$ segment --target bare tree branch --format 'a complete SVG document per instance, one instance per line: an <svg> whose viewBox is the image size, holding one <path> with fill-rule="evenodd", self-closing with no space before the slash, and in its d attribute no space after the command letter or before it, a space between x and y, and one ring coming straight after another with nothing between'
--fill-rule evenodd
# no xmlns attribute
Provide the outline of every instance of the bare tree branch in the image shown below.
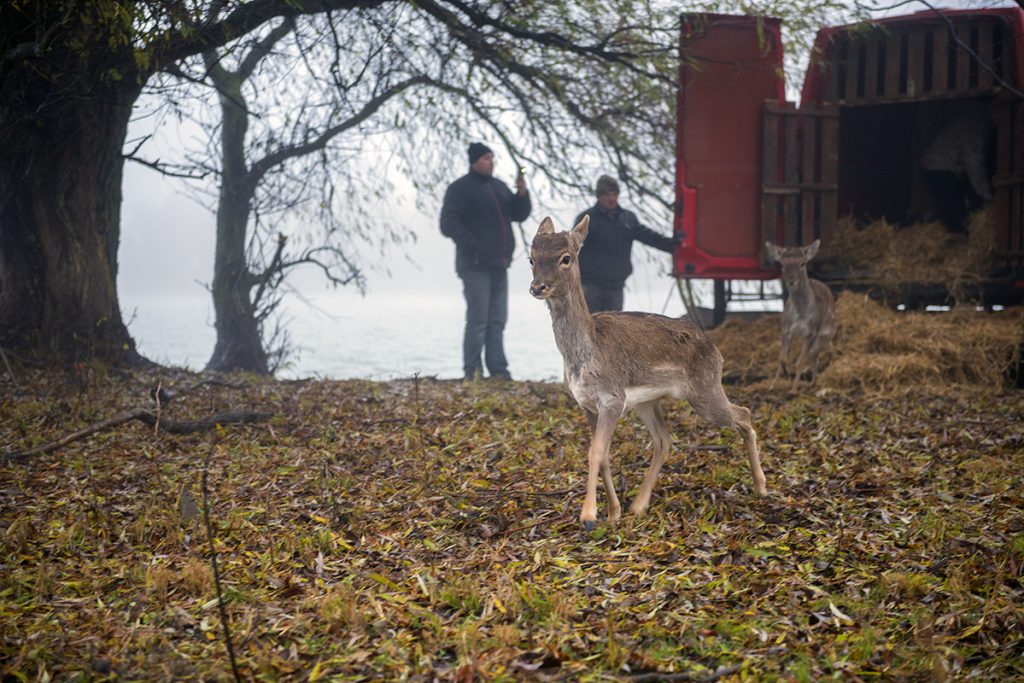
<svg viewBox="0 0 1024 683"><path fill-rule="evenodd" d="M328 281L337 286L345 286L361 277L361 273L354 265L350 263L341 251L331 247L320 247L310 250L300 257L290 261L283 262L279 270L284 271L300 265L308 264L319 267ZM344 262L350 268L350 274L343 278L334 274L333 268L315 255L322 253L328 253Z"/></svg>
<svg viewBox="0 0 1024 683"><path fill-rule="evenodd" d="M158 68L197 53L222 46L237 38L245 35L270 20L279 17L286 18L327 12L340 9L350 9L360 7L373 7L386 4L388 0L254 0L241 5L222 20L187 26L187 30L175 29L169 32L166 38L153 48L154 62Z"/></svg>
<svg viewBox="0 0 1024 683"><path fill-rule="evenodd" d="M295 25L293 19L289 17L276 26L263 38L256 43L247 53L238 67L234 72L237 77L243 81L249 78L261 60L265 58L279 41L294 30Z"/></svg>
<svg viewBox="0 0 1024 683"><path fill-rule="evenodd" d="M129 153L121 155L125 159L153 169L165 176L196 180L205 178L209 174L209 170L201 173L197 173L190 171L175 171L170 169L175 168L183 168L177 164L162 163L159 159L155 160L148 160Z"/></svg>
<svg viewBox="0 0 1024 683"><path fill-rule="evenodd" d="M426 77L416 76L394 85L366 102L359 112L340 123L327 129L311 141L280 148L267 156L252 164L250 171L250 181L256 183L271 169L289 159L300 156L304 156L324 148L331 140L340 134L357 126L371 117L384 103L412 86L430 82Z"/></svg>
<svg viewBox="0 0 1024 683"><path fill-rule="evenodd" d="M461 0L448 0L448 3L456 7L468 17L476 27L490 26L505 34L540 45L550 46L561 50L620 64L628 69L653 80L660 80L675 87L675 80L668 75L649 72L638 67L635 62L642 54L633 51L613 50L607 48L614 36L639 29L650 31L652 27L628 26L609 33L594 45L581 45L560 34L549 31L535 32L514 25L499 21ZM666 48L652 43L650 48L662 53ZM421 0L421 5L437 5L431 0Z"/></svg>
<svg viewBox="0 0 1024 683"><path fill-rule="evenodd" d="M258 284L258 288L252 299L253 305L258 307L262 299L268 283L274 276L282 271L282 256L287 240L285 234L279 234L278 237L277 247L269 265L263 272L255 275L255 278Z"/></svg>

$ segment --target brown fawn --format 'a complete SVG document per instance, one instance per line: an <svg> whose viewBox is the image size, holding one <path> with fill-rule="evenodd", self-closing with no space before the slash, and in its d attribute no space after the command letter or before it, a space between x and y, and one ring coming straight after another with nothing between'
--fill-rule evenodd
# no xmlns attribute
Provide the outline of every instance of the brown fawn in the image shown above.
<svg viewBox="0 0 1024 683"><path fill-rule="evenodd" d="M658 473L671 446L671 436L658 404L662 398L687 399L696 413L716 426L736 428L744 440L756 495L766 495L765 478L760 465L757 443L749 409L730 403L721 384L723 360L718 350L697 326L686 320L639 312L589 312L581 284L578 255L588 232L589 216L585 216L570 232L555 232L551 218L542 220L532 244L530 261L533 275L530 291L535 298L546 301L551 315L555 339L564 361L564 381L586 415L593 432L589 450L587 488L580 519L586 529L592 529L597 517L596 492L598 477L602 479L607 499L608 521L618 521L621 512L610 469L610 444L618 419L632 407L652 435L653 457L630 512L640 516L646 511Z"/></svg>
<svg viewBox="0 0 1024 683"><path fill-rule="evenodd" d="M784 307L781 323L781 343L778 369L772 384L781 376L789 373L788 360L790 348L795 339L802 340L802 347L794 368L792 390L797 390L802 373L811 370L810 386L814 385L817 380L820 354L829 348L836 331L836 326L833 295L825 283L808 277L807 264L818 252L820 239L805 247L795 246L782 248L769 241L764 244L770 259L782 266L782 280L788 295Z"/></svg>

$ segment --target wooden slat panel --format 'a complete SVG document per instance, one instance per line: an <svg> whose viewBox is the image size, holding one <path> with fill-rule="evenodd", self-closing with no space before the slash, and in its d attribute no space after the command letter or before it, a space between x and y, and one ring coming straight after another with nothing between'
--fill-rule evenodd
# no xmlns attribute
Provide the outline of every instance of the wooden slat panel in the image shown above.
<svg viewBox="0 0 1024 683"><path fill-rule="evenodd" d="M1017 225L1017 238L1014 246L1014 250L1019 253L1024 250L1024 234L1021 234L1020 226L1024 224L1024 188L1017 184L1017 188L1014 192L1014 198L1013 207L1010 215L1011 225ZM1019 255L1013 265L1020 267L1022 259Z"/></svg>
<svg viewBox="0 0 1024 683"><path fill-rule="evenodd" d="M899 94L900 54L900 33L897 31L892 31L886 35L886 52L883 93L886 99L896 98Z"/></svg>
<svg viewBox="0 0 1024 683"><path fill-rule="evenodd" d="M955 25L958 38L961 44L956 45L956 58L955 85L953 89L956 92L966 92L970 88L969 84L970 54L961 46L969 44L970 31L967 22L956 22Z"/></svg>
<svg viewBox="0 0 1024 683"><path fill-rule="evenodd" d="M923 29L910 29L909 34L907 56L907 97L921 97L924 93L924 75L925 46Z"/></svg>
<svg viewBox="0 0 1024 683"><path fill-rule="evenodd" d="M827 69L826 94L826 101L833 102L837 101L839 96L838 91L839 71L838 64L838 44L835 35L832 39L831 49L827 53L827 60L821 68Z"/></svg>
<svg viewBox="0 0 1024 683"><path fill-rule="evenodd" d="M980 22L978 26L978 42L976 51L979 58L977 87L981 90L991 90L994 81L992 72L993 64L993 44L995 37L995 28L994 21L989 18Z"/></svg>
<svg viewBox="0 0 1024 683"><path fill-rule="evenodd" d="M996 158L995 171L993 179L994 194L993 211L995 244L997 251L1008 250L1012 242L1010 227L1012 223L1011 197L1014 187L1006 185L1011 176L1011 167L1014 147L1013 108L1009 102L999 102L995 108L996 140L995 144Z"/></svg>
<svg viewBox="0 0 1024 683"><path fill-rule="evenodd" d="M836 75L837 90L836 101L844 101L848 96L848 91L846 87L847 69L847 50L849 46L849 39L844 33L837 34L836 47L833 54L835 61L833 65Z"/></svg>
<svg viewBox="0 0 1024 683"><path fill-rule="evenodd" d="M864 99L867 101L873 101L877 99L877 95L878 81L877 77L878 61L878 54L881 42L872 37L867 40L865 58Z"/></svg>
<svg viewBox="0 0 1024 683"><path fill-rule="evenodd" d="M822 119L822 148L821 152L822 174L822 182L828 185L836 186L838 176L838 137L839 119L837 110L833 107L831 111L836 115ZM834 190L822 192L820 221L816 235L824 239L831 238L834 232L837 216L837 192Z"/></svg>
<svg viewBox="0 0 1024 683"><path fill-rule="evenodd" d="M816 224L816 211L821 193L809 188L817 184L819 180L817 167L818 151L818 131L820 127L820 119L815 116L803 116L802 154L801 167L802 174L801 183L801 233L806 236L814 233ZM801 110L802 115L808 113Z"/></svg>
<svg viewBox="0 0 1024 683"><path fill-rule="evenodd" d="M1024 186L1018 185L1014 188L1013 199L1013 205L1010 215L1010 223L1011 227L1017 226L1015 232L1016 236L1013 249L1018 253L1017 259L1013 264L1019 268L1024 260L1019 255L1024 249L1024 232L1021 228L1024 223Z"/></svg>
<svg viewBox="0 0 1024 683"><path fill-rule="evenodd" d="M846 101L859 101L862 97L858 90L858 85L862 80L861 73L864 65L862 57L863 41L860 37L852 40L848 40L846 75Z"/></svg>
<svg viewBox="0 0 1024 683"><path fill-rule="evenodd" d="M786 185L796 188L800 185L797 173L797 118L795 114L795 110L791 105L784 117L784 125L783 180ZM783 208L784 244L794 244L797 237L797 205L798 199L796 193L782 197Z"/></svg>
<svg viewBox="0 0 1024 683"><path fill-rule="evenodd" d="M996 143L995 147L996 155L995 178L1007 177L1011 176L1011 161L1014 145L1012 119L1012 106L1008 103L1001 103L995 107L996 129Z"/></svg>
<svg viewBox="0 0 1024 683"><path fill-rule="evenodd" d="M949 87L948 53L949 37L947 26L942 25L933 30L933 93L942 94L948 91Z"/></svg>
<svg viewBox="0 0 1024 683"><path fill-rule="evenodd" d="M763 115L762 186L774 185L778 184L778 161L779 127L780 117L770 106L766 106ZM778 198L774 195L761 191L761 243L768 240L778 243Z"/></svg>
<svg viewBox="0 0 1024 683"><path fill-rule="evenodd" d="M1007 251L1009 264L1018 267L1024 264L1024 224L1024 175L1019 172L1024 159L1024 103L1008 99L1000 102L997 107L997 163L995 183L996 191L996 249Z"/></svg>
<svg viewBox="0 0 1024 683"><path fill-rule="evenodd" d="M1008 172L1012 173L1019 168L1024 160L1024 103L1016 101L1007 104L1006 108L1009 112L1011 131L1010 137L1011 145ZM1024 183L1019 183L1012 189L1009 222L1009 230L1011 234L1011 249L1019 253L1024 250ZM1018 255L1014 265L1020 267L1024 260Z"/></svg>

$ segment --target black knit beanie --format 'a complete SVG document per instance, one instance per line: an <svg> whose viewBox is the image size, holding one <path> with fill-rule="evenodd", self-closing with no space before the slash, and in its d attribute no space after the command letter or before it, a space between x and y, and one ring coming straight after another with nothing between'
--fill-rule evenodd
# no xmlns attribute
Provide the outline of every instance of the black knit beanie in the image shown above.
<svg viewBox="0 0 1024 683"><path fill-rule="evenodd" d="M468 148L468 156L470 165L474 164L478 159L486 154L493 154L492 150L484 144L476 142L472 142Z"/></svg>
<svg viewBox="0 0 1024 683"><path fill-rule="evenodd" d="M595 194L599 196L609 192L619 192L619 185L617 180L607 175L602 175L597 179L595 190Z"/></svg>

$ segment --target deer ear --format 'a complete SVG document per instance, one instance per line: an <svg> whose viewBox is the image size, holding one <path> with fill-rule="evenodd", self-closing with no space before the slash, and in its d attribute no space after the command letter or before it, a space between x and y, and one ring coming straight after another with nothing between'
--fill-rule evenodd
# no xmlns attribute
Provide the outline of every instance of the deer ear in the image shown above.
<svg viewBox="0 0 1024 683"><path fill-rule="evenodd" d="M816 239L816 240L806 247L804 251L804 256L805 260L809 260L813 258L818 252L820 245L820 239Z"/></svg>
<svg viewBox="0 0 1024 683"><path fill-rule="evenodd" d="M540 224L537 231L537 234L552 234L555 232L553 223L550 217L545 217Z"/></svg>
<svg viewBox="0 0 1024 683"><path fill-rule="evenodd" d="M589 225L590 219L589 215L585 214L580 221L570 232L570 237L575 249L578 251L581 247L587 236L589 231Z"/></svg>
<svg viewBox="0 0 1024 683"><path fill-rule="evenodd" d="M766 250L769 258L771 261L775 262L779 261L781 255L781 251L779 247L770 241L766 241L764 244Z"/></svg>

